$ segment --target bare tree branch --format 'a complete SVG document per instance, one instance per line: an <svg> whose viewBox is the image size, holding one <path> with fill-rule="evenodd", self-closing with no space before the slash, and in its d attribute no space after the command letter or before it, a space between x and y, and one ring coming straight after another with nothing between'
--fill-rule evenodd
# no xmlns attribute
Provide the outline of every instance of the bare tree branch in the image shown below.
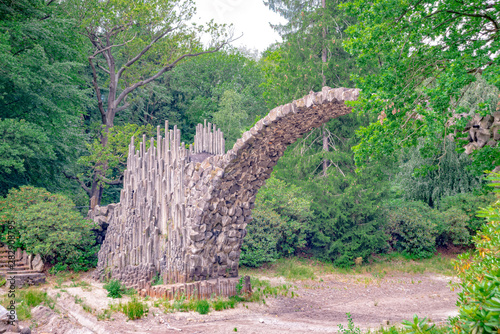
<svg viewBox="0 0 500 334"><path fill-rule="evenodd" d="M97 66L107 74L110 75L110 71L105 68L98 63L97 62Z"/></svg>
<svg viewBox="0 0 500 334"><path fill-rule="evenodd" d="M135 39L136 35L136 33L133 38L123 43L114 45L109 45L95 52L94 53L91 57L94 58L101 53L105 52L115 47L118 47L126 45L128 43L129 43Z"/></svg>
<svg viewBox="0 0 500 334"><path fill-rule="evenodd" d="M91 191L89 187L85 185L85 183L81 181L78 177L67 174L65 171L62 171L63 175L67 178L72 180L76 180L80 185L87 193L90 197L91 195Z"/></svg>
<svg viewBox="0 0 500 334"><path fill-rule="evenodd" d="M446 12L451 13L458 14L464 16L482 18L484 18L492 22L496 29L498 31L500 28L498 24L493 18L488 15L484 14L480 14L466 13L450 10L446 10Z"/></svg>
<svg viewBox="0 0 500 334"><path fill-rule="evenodd" d="M98 86L97 79L97 74L96 69L92 61L92 58L89 58L89 62L92 70L93 79L92 81L98 102L98 107L101 114L101 119L102 117L103 124L105 124L106 118L106 113L104 109L104 108L100 91L100 87Z"/></svg>
<svg viewBox="0 0 500 334"><path fill-rule="evenodd" d="M126 103L120 107L116 108L116 112L119 112L126 109L130 106L130 103Z"/></svg>
<svg viewBox="0 0 500 334"><path fill-rule="evenodd" d="M187 57L193 57L198 56L204 54L214 53L220 50L224 46L233 41L234 40L226 40L216 47L216 48L212 50L195 53L185 54L179 57L171 63L165 66L155 74L147 79L137 82L131 86L127 87L126 89L122 91L116 100L116 106L130 93L137 88L141 86L145 85L161 76L164 73L172 69L176 64L182 60Z"/></svg>
<svg viewBox="0 0 500 334"><path fill-rule="evenodd" d="M124 71L138 60L155 44L158 40L162 38L167 34L178 28L178 25L177 27L169 29L162 33L152 40L150 44L149 44L141 50L141 52L125 64L120 68L117 74L117 80L119 79Z"/></svg>
<svg viewBox="0 0 500 334"><path fill-rule="evenodd" d="M101 181L109 185L119 185L123 183L123 175L121 175L119 179L115 180L111 180L106 178L103 176L99 174L97 174L97 176L99 179Z"/></svg>

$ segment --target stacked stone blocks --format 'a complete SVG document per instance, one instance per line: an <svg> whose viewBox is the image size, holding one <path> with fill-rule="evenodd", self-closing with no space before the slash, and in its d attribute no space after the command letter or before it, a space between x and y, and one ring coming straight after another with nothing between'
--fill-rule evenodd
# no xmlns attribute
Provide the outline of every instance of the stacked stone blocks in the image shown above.
<svg viewBox="0 0 500 334"><path fill-rule="evenodd" d="M187 148L180 140L180 132L176 127L169 131L166 122L164 138L158 131L156 140L150 139L151 145L147 151L145 137L137 150L131 141L120 202L106 209L96 208L90 215L97 221L105 221L109 226L99 256L96 278L117 278L127 285L140 289L147 289L154 275L161 275L164 283L184 283L234 277L238 277L238 265L242 242L245 235L258 189L262 186L286 148L307 132L334 118L350 113L352 109L343 103L358 98L359 90L353 89L323 87L321 92L312 92L303 98L274 109L239 138L232 149L225 153L223 134L210 123L197 126L194 144ZM104 218L99 212L107 213Z"/></svg>

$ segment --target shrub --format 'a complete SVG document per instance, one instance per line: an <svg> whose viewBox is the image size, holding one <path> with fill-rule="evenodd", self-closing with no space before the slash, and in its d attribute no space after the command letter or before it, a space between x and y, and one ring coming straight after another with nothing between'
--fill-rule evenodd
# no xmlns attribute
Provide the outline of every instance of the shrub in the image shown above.
<svg viewBox="0 0 500 334"><path fill-rule="evenodd" d="M197 312L203 315L209 313L210 306L207 300L200 300L198 301L197 301L195 309L196 311Z"/></svg>
<svg viewBox="0 0 500 334"><path fill-rule="evenodd" d="M31 308L35 307L43 303L46 306L53 309L55 305L55 301L49 297L47 293L33 288L23 289L16 291L14 298L13 296L16 306L16 312L19 320L25 320L31 318ZM8 306L11 302L12 298L8 297L6 293L1 303L1 305Z"/></svg>
<svg viewBox="0 0 500 334"><path fill-rule="evenodd" d="M148 311L147 305L138 300L136 299L138 298L133 297L131 301L130 300L127 304L121 305L120 303L120 308L123 313L127 316L129 320L132 320L139 319L145 315L147 315Z"/></svg>
<svg viewBox="0 0 500 334"><path fill-rule="evenodd" d="M434 211L436 217L437 229L438 234L436 238L436 244L439 246L444 246L448 247L452 245L456 246L469 245L471 240L471 236L467 227L468 216L463 211L455 207L453 207L443 212Z"/></svg>
<svg viewBox="0 0 500 334"><path fill-rule="evenodd" d="M43 189L26 186L19 189L12 189L4 200L0 200L0 222L3 227L3 236L5 241L6 226L14 226L18 237L17 242L13 248L20 247L32 254L40 254L47 263L58 263L60 268L67 266L76 271L85 270L96 265L97 259L96 254L98 250L92 230L94 223L83 218L74 208L73 202L65 196L50 193Z"/></svg>
<svg viewBox="0 0 500 334"><path fill-rule="evenodd" d="M393 201L385 204L386 217L387 219L385 227L385 231L390 237L390 245L395 250L415 258L427 258L433 255L435 251L436 237L438 233L437 226L433 221L433 214L430 207L421 202L409 202L408 201Z"/></svg>
<svg viewBox="0 0 500 334"><path fill-rule="evenodd" d="M495 200L495 196L493 194L481 195L476 195L472 193L464 193L450 196L441 199L439 206L439 210L443 212L452 208L456 208L462 211L468 218L466 222L466 226L471 236L475 235L476 233L487 220L483 217L479 217L476 215L478 208L485 207L492 204Z"/></svg>
<svg viewBox="0 0 500 334"><path fill-rule="evenodd" d="M263 208L255 208L252 212L253 219L251 223L247 225L247 234L243 240L242 251L240 257L240 264L251 267L259 267L268 262L274 262L279 256L277 250L277 245L279 237L279 229L284 220L275 212L269 209Z"/></svg>
<svg viewBox="0 0 500 334"><path fill-rule="evenodd" d="M108 291L108 295L106 296L113 298L121 298L122 294L126 294L127 290L125 286L118 280L114 279L112 279L104 285L104 289Z"/></svg>
<svg viewBox="0 0 500 334"><path fill-rule="evenodd" d="M456 265L458 276L461 280L462 291L458 293L459 319L456 325L459 331L463 333L500 333L500 216L500 199L486 209L481 210L479 216L484 217L488 221L473 239L475 249L459 256ZM493 181L500 181L498 173L495 177L489 177Z"/></svg>
<svg viewBox="0 0 500 334"><path fill-rule="evenodd" d="M252 212L253 220L247 227L247 234L243 243L240 263L247 266L258 267L267 262L272 262L281 256L287 256L294 255L300 249L307 245L307 236L310 231L310 219L312 218L311 199L300 187L288 184L284 181L271 177L261 189L256 197L255 208Z"/></svg>

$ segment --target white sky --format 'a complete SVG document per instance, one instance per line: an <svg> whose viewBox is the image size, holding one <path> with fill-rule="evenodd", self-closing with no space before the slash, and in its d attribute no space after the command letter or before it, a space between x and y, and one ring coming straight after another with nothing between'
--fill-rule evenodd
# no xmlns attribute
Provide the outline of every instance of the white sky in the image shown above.
<svg viewBox="0 0 500 334"><path fill-rule="evenodd" d="M204 23L212 19L217 23L232 23L234 28L234 36L240 36L243 32L243 37L232 43L234 47L245 46L250 49L256 49L260 52L264 51L268 46L276 41L281 41L280 36L269 26L269 22L276 24L284 21L279 15L271 11L264 4L262 0L195 0L197 9L195 17L200 23Z"/></svg>

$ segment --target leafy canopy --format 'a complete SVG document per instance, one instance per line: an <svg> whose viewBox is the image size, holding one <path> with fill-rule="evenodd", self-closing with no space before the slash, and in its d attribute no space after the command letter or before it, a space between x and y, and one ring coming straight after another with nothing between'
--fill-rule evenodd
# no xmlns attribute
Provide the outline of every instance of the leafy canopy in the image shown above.
<svg viewBox="0 0 500 334"><path fill-rule="evenodd" d="M477 0L462 2L451 0L432 1L398 0L380 0L376 1L356 0L343 5L348 14L358 18L358 23L347 30L351 38L344 43L348 51L356 57L359 66L365 67L374 62L379 63L380 71L378 75L354 76L355 82L362 91L360 99L354 104L358 110L370 114L372 119L377 121L359 130L360 143L354 148L357 164L361 165L371 159L393 154L402 146L412 146L417 144L417 138L424 137L423 153L433 152L439 141L456 128L463 128L465 120L452 126L444 126L454 113L468 112L460 103L465 90L476 81L479 74L490 84L500 87L500 70L497 52L499 48L500 3ZM481 112L493 112L486 108Z"/></svg>

